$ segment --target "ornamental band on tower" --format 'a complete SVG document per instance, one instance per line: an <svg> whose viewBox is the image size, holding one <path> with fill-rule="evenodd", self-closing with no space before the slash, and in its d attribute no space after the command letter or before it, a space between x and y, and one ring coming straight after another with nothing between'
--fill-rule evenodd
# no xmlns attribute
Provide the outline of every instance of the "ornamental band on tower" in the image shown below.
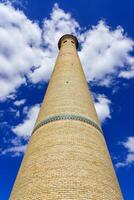
<svg viewBox="0 0 134 200"><path fill-rule="evenodd" d="M108 151L92 99L85 77L77 52L78 43L77 38L72 35L63 35L59 41L58 46L60 51L49 83L48 88L39 113L30 141L13 188L10 198L10 200L121 200L123 199Z"/></svg>

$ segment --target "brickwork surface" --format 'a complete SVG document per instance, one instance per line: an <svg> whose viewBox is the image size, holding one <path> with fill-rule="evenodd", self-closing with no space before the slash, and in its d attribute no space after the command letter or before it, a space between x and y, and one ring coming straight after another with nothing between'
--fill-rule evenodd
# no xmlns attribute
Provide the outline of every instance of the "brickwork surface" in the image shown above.
<svg viewBox="0 0 134 200"><path fill-rule="evenodd" d="M68 120L59 120L50 122L39 128L34 132L31 138L21 166L11 195L10 200L123 200L118 183L106 145L105 140L101 132L91 125L77 120ZM75 44L71 42L73 40L69 37L62 40L61 47L52 76L35 126L36 126L47 118L52 116L64 114L85 116L93 121L100 126L92 100L91 94L89 92L85 77L76 51Z"/></svg>

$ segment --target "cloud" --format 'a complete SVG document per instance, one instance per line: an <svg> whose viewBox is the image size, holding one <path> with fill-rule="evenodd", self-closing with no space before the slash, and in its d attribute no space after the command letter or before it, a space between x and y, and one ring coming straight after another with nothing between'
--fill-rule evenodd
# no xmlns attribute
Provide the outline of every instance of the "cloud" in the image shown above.
<svg viewBox="0 0 134 200"><path fill-rule="evenodd" d="M104 95L97 95L95 98L95 104L94 104L98 115L99 119L102 123L108 118L111 118L110 111L110 107L111 101Z"/></svg>
<svg viewBox="0 0 134 200"><path fill-rule="evenodd" d="M124 147L128 149L128 151L134 153L134 137L128 137L127 141L122 143Z"/></svg>
<svg viewBox="0 0 134 200"><path fill-rule="evenodd" d="M40 81L48 81L50 77L58 51L57 44L58 39L65 33L70 32L76 34L75 30L79 28L78 23L72 18L70 14L66 13L60 9L56 3L51 14L50 19L44 20L44 26L42 30L38 24L28 19L22 11L16 9L12 6L8 4L2 4L1 2L0 7L0 72L0 83L1 87L0 100L5 100L11 93L15 93L19 86L23 84L27 84L25 76L32 82L36 83Z"/></svg>
<svg viewBox="0 0 134 200"><path fill-rule="evenodd" d="M36 68L29 76L29 77L33 83L36 83L43 80L46 81L50 80L49 79L54 66L56 57L57 57L58 51L58 45L57 45L59 38L63 35L67 33L69 33L73 34L77 36L79 31L80 27L78 23L69 13L65 13L62 9L59 8L58 4L55 4L50 15L50 18L44 20L43 31L42 29L43 35L43 42L46 47L44 51L45 57L43 61L42 59L42 63L39 68Z"/></svg>
<svg viewBox="0 0 134 200"><path fill-rule="evenodd" d="M14 103L15 106L19 106L23 105L26 101L26 99L22 99L20 100L16 100Z"/></svg>
<svg viewBox="0 0 134 200"><path fill-rule="evenodd" d="M40 107L37 103L36 105L30 108L27 114L27 116L25 120L21 123L17 125L17 126L12 129L12 130L18 137L22 137L26 138L30 136L32 132L35 122L37 118Z"/></svg>
<svg viewBox="0 0 134 200"><path fill-rule="evenodd" d="M10 5L17 5L21 7L26 7L23 5L27 4L27 0L0 0L0 2Z"/></svg>
<svg viewBox="0 0 134 200"><path fill-rule="evenodd" d="M1 88L0 99L2 100L6 99L8 95L16 91L17 88L22 84L26 84L26 80L25 77L27 73L31 70L31 67L37 66L40 64L40 60L42 60L43 54L43 52L41 48L41 30L38 25L38 24L31 21L25 16L23 12L16 10L11 6L0 3L0 82Z"/></svg>
<svg viewBox="0 0 134 200"><path fill-rule="evenodd" d="M128 166L134 164L134 138L132 135L130 138L129 136L125 142L121 142L120 144L127 149L127 154L125 160L122 162L117 162L116 165L117 168Z"/></svg>
<svg viewBox="0 0 134 200"><path fill-rule="evenodd" d="M130 56L128 56L128 64L125 70L122 70L119 75L119 77L126 78L127 79L134 78L134 57Z"/></svg>
<svg viewBox="0 0 134 200"><path fill-rule="evenodd" d="M132 66L127 70L129 71L124 71L120 72L119 77L126 78L127 79L134 78L134 66Z"/></svg>
<svg viewBox="0 0 134 200"><path fill-rule="evenodd" d="M133 49L134 41L125 34L123 28L119 27L113 30L103 21L99 21L97 25L86 29L83 29L75 19L70 14L59 8L58 4L55 4L49 17L44 19L43 27L41 29L37 22L30 21L23 12L15 8L11 5L0 3L0 78L1 91L0 96L0 100L6 100L7 97L16 92L17 89L23 84L27 84L27 80L33 83L37 83L41 81L48 81L54 66L58 51L57 44L59 38L64 34L69 33L77 36L81 44L81 48L79 53L84 70L86 75L87 81L92 81L97 84L106 86L110 86L114 77L132 78L134 73L134 59L130 54Z"/></svg>
<svg viewBox="0 0 134 200"><path fill-rule="evenodd" d="M95 26L93 26L83 34L83 39L82 48L80 52L79 52L86 76L88 81L93 81L97 83L102 85L109 86L111 82L112 81L111 76L117 76L115 77L121 76L121 72L124 68L125 70L126 65L130 66L130 60L134 60L129 54L133 49L134 41L126 36L122 27L118 27L114 30L113 30L103 21L99 21L99 23Z"/></svg>
<svg viewBox="0 0 134 200"><path fill-rule="evenodd" d="M25 152L27 145L22 145L18 146L10 147L4 150L1 150L1 155L10 154L12 155L10 156L16 157L14 156L19 156Z"/></svg>
<svg viewBox="0 0 134 200"><path fill-rule="evenodd" d="M27 142L28 140L31 135L36 120L39 112L40 106L41 105L37 104L35 105L29 109L26 107L24 107L25 111L23 111L27 114L25 120L17 125L16 127L12 127L12 131L14 132L15 136L8 144L8 147L3 149L0 149L0 155L11 155L12 157L21 156L25 151L27 146Z"/></svg>

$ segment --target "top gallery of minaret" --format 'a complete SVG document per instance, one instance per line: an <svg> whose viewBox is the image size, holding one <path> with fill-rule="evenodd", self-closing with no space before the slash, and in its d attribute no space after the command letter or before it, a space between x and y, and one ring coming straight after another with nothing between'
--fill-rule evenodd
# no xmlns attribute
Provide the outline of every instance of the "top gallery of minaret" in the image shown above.
<svg viewBox="0 0 134 200"><path fill-rule="evenodd" d="M53 72L36 122L34 128L33 132L18 174L9 200L123 200L119 185L114 170L100 125L94 106L92 98L85 77L77 51L78 45L78 41L76 37L72 35L66 34L61 37L58 44L59 52Z"/></svg>

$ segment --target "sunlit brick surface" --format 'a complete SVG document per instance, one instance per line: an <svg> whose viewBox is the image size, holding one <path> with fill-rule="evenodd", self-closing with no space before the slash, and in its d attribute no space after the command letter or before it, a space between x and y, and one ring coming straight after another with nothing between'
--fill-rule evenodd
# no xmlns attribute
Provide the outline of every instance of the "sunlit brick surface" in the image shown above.
<svg viewBox="0 0 134 200"><path fill-rule="evenodd" d="M31 138L19 172L10 198L12 200L122 200L122 196L120 190L103 136L101 132L91 125L81 121L71 120L57 120L46 124L37 129L33 134ZM67 37L62 40L61 47L51 79L35 126L47 118L52 116L64 114L71 114L83 116L89 118L100 126L94 107L91 96L89 92L85 78L77 53L76 49L71 37Z"/></svg>

